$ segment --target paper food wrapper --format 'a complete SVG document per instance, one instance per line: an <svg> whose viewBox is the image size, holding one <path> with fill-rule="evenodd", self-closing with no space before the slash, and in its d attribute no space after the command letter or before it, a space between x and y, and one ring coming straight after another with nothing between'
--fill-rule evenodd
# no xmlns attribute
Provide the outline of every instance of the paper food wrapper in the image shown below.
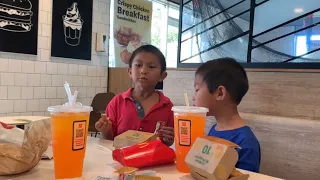
<svg viewBox="0 0 320 180"><path fill-rule="evenodd" d="M50 119L46 119L44 120L31 122L24 130L19 129L14 126L7 125L3 123L0 123L0 175L12 175L22 173L30 170L38 164L41 159L43 154L47 150L51 140L51 134Z"/></svg>

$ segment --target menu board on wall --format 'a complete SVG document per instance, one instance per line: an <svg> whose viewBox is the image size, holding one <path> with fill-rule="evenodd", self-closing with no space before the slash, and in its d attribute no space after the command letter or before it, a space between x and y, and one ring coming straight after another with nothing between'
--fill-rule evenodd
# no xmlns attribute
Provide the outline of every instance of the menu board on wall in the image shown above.
<svg viewBox="0 0 320 180"><path fill-rule="evenodd" d="M30 54L37 55L38 19L38 0L1 0L0 3L0 51L7 52Z"/></svg>
<svg viewBox="0 0 320 180"><path fill-rule="evenodd" d="M89 0L53 0L52 30L52 42L51 55L55 57L70 58L86 60L91 60L91 55L92 23L92 13L93 1Z"/></svg>
<svg viewBox="0 0 320 180"><path fill-rule="evenodd" d="M113 55L114 67L127 67L131 56L133 51L142 45L151 43L151 31L152 9L152 2L145 0L116 0L115 2L114 0L113 28L111 36L113 44L112 53Z"/></svg>

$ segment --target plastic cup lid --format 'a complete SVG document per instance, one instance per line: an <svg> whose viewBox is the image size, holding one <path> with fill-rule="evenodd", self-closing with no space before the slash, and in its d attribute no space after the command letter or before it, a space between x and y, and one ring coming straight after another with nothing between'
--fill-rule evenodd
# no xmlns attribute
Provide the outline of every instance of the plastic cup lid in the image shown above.
<svg viewBox="0 0 320 180"><path fill-rule="evenodd" d="M67 103L63 105L53 106L48 107L47 111L48 110L51 113L68 112L90 112L94 109L90 106L84 106L80 103L77 103L73 106L71 106Z"/></svg>
<svg viewBox="0 0 320 180"><path fill-rule="evenodd" d="M172 109L172 111L176 112L187 113L207 113L209 112L208 108L201 107L189 106L190 107L186 106L173 106Z"/></svg>

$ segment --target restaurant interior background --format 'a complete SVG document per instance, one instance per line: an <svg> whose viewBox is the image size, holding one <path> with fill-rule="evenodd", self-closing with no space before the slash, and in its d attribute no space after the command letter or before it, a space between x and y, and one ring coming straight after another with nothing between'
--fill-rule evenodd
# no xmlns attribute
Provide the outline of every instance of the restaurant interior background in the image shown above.
<svg viewBox="0 0 320 180"><path fill-rule="evenodd" d="M209 58L225 55L234 55L239 61L244 62L249 77L250 89L239 108L244 118L253 129L261 143L262 155L261 173L288 179L320 179L318 172L320 161L318 157L320 144L320 92L320 55L319 51L320 33L320 4L315 0L193 0L183 0L181 7L180 0L172 2L164 0L152 0L153 4L152 31L152 44L160 48L167 58L168 69L168 76L164 82L163 91L176 105L184 105L183 93L187 92L191 98L193 91L193 84L195 67ZM110 28L110 13L113 9L110 5L110 0L93 0L92 39L92 53L91 61L80 61L75 59L51 57L52 0L39 0L38 45L38 55L29 55L4 52L0 52L0 116L35 115L48 115L46 111L48 106L61 104L65 102L66 96L62 86L64 81L68 81L74 89L79 89L79 101L89 106L94 95L100 92L108 92L121 93L131 86L126 68L113 67L113 62L108 60L111 55L105 52L95 52L96 33L108 33ZM209 23L206 26L217 26L211 30L198 34L204 30L201 23L205 18L199 18L195 12L203 12L192 8L207 2L214 2L220 6L210 6L215 12L224 11L220 15L208 19ZM207 32L221 36L213 45L206 41ZM248 53L248 45L258 45L254 40L261 42L267 42L273 39L277 39L269 43L266 43ZM289 21L290 22L258 37L254 38L255 34ZM200 29L185 31L185 37L181 32L184 26L193 26L198 23ZM254 14L255 20L252 24L250 2L261 4L255 8ZM291 60L293 56L298 56L294 63L281 63L284 57ZM186 56L195 57L183 62L187 57L176 56L181 48ZM264 62L247 63L247 57L252 57L253 61L259 59ZM208 118L208 128L214 122L214 118ZM234 46L233 42L241 43L241 46ZM184 8L184 15L178 12ZM213 54L219 48L220 54ZM310 65L306 59L315 63ZM211 20L218 24L213 25ZM213 50L216 45L221 45ZM233 19L222 19L228 17ZM255 31L251 32L252 27Z"/></svg>

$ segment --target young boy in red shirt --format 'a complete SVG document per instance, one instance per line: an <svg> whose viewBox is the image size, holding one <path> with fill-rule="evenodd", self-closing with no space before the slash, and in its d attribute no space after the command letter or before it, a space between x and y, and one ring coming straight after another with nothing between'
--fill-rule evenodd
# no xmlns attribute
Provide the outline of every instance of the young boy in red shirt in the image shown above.
<svg viewBox="0 0 320 180"><path fill-rule="evenodd" d="M165 57L159 49L151 45L144 45L134 51L129 62L128 74L133 82L134 86L125 92L114 97L107 107L106 112L107 117L103 116L101 118L95 125L96 129L101 132L104 138L111 140L116 136L123 133L128 130L136 130L154 133L157 126L162 125L159 131L162 142L169 146L173 144L174 139L173 118L173 113L171 109L173 105L169 98L165 97L162 92L154 90L157 83L162 81L167 77Z"/></svg>

